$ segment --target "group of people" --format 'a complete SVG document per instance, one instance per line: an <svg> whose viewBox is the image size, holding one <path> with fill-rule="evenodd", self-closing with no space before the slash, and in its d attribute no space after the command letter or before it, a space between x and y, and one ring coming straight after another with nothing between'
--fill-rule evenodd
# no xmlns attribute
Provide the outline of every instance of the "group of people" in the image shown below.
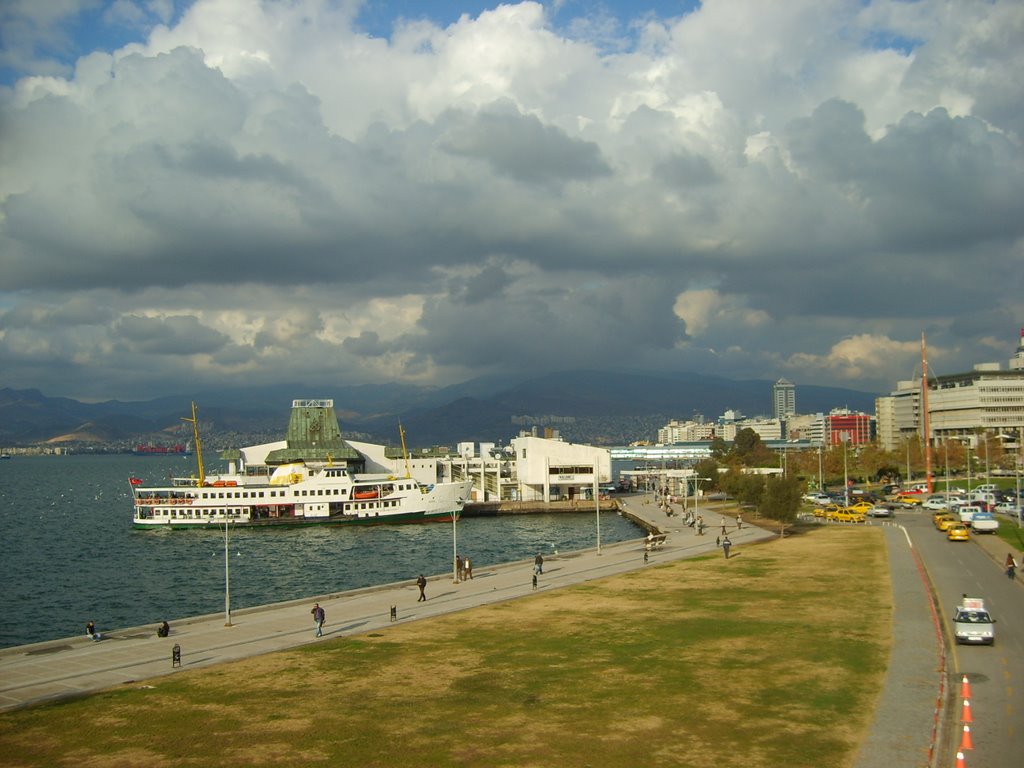
<svg viewBox="0 0 1024 768"><path fill-rule="evenodd" d="M468 557L465 558L460 555L456 555L455 564L455 574L457 582L468 580L473 578L472 565L471 559Z"/></svg>

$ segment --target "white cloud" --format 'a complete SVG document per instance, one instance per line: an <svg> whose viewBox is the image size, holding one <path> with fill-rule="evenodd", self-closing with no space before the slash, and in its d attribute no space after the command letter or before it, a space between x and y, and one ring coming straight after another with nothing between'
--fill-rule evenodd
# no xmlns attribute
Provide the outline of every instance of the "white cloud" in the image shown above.
<svg viewBox="0 0 1024 768"><path fill-rule="evenodd" d="M83 56L72 71L18 52L31 74L0 95L0 385L35 386L61 394L145 397L243 372L253 383L281 377L448 382L479 373L586 366L626 348L633 364L886 389L913 364L915 338L927 326L949 367L971 367L978 346L1012 336L1024 314L1022 106L1024 7L1015 2L799 0L782 4L712 0L672 20L643 15L630 30L601 14L572 22L572 5L506 4L442 27L423 19L399 23L388 41L359 31L359 2L198 0L187 7L120 0L101 6L110 25L150 25L142 42ZM18 3L20 22L53 39L79 8L67 4L42 20Z"/></svg>

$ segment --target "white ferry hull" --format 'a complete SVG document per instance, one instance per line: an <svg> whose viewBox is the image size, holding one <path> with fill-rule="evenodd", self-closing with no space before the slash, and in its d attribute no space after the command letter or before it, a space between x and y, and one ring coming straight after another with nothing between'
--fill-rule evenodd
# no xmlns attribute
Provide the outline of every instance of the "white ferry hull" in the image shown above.
<svg viewBox="0 0 1024 768"><path fill-rule="evenodd" d="M414 480L393 480L376 482L379 492L364 490L361 498L354 489L369 487L323 483L304 483L292 488L246 483L240 478L236 481L217 480L215 484L191 487L175 486L139 489L135 494L134 527L140 529L173 529L222 528L226 520L234 527L287 527L317 525L385 525L436 522L449 522L461 512L470 492L471 482L437 484L424 493Z"/></svg>

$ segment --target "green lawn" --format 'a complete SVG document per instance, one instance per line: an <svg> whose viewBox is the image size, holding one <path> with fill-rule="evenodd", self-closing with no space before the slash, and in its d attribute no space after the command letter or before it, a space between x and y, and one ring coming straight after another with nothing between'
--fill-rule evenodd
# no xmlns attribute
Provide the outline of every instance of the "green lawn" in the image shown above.
<svg viewBox="0 0 1024 768"><path fill-rule="evenodd" d="M870 721L887 665L891 599L884 539L880 528L828 526L799 530L793 538L737 548L729 561L718 555L648 567L630 574L429 620L400 624L381 631L126 686L84 699L0 715L0 763L15 766L547 766L713 766L717 768L848 767Z"/></svg>

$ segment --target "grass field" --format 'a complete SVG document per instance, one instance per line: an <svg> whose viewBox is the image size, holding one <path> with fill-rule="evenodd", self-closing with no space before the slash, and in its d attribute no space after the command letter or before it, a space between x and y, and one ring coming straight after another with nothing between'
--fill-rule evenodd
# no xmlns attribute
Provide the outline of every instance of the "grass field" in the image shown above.
<svg viewBox="0 0 1024 768"><path fill-rule="evenodd" d="M798 531L794 537L743 548L728 562L719 555L661 565L579 586L208 669L156 679L78 700L0 715L0 764L7 766L429 766L703 766L755 768L849 766L871 719L887 663L891 598L884 538L878 528L831 526Z"/></svg>

